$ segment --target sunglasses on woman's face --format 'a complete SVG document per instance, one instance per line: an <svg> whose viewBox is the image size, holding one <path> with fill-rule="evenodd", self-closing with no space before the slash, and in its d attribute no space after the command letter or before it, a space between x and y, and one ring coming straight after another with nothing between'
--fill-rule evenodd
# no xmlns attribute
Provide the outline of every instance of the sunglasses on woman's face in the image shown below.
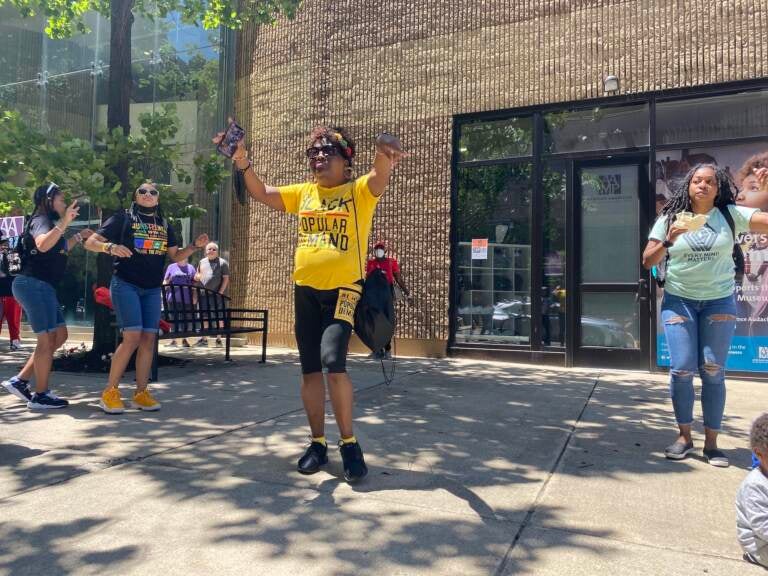
<svg viewBox="0 0 768 576"><path fill-rule="evenodd" d="M138 194L141 195L145 195L158 196L159 194L158 190L154 189L146 188L139 188L138 190Z"/></svg>
<svg viewBox="0 0 768 576"><path fill-rule="evenodd" d="M328 144L321 147L314 146L307 149L306 154L309 159L316 159L321 152L327 157L335 156L340 154L339 149L333 145Z"/></svg>

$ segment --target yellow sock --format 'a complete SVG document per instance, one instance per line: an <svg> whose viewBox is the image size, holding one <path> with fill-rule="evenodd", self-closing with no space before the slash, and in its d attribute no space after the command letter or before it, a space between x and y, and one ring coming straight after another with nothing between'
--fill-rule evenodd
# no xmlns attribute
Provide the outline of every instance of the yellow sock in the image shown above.
<svg viewBox="0 0 768 576"><path fill-rule="evenodd" d="M327 446L327 442L325 436L322 436L318 437L314 437L312 438L312 442L314 442L322 444L323 446Z"/></svg>
<svg viewBox="0 0 768 576"><path fill-rule="evenodd" d="M348 444L357 442L355 436L352 436L348 438L343 438L341 439L343 444Z"/></svg>

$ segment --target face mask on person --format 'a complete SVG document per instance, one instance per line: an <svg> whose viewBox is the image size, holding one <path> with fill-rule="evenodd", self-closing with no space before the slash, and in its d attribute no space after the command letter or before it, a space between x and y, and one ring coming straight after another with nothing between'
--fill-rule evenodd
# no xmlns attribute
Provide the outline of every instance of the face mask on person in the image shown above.
<svg viewBox="0 0 768 576"><path fill-rule="evenodd" d="M375 252L375 256L380 259L384 257L385 253L386 252L382 249L376 249Z"/></svg>

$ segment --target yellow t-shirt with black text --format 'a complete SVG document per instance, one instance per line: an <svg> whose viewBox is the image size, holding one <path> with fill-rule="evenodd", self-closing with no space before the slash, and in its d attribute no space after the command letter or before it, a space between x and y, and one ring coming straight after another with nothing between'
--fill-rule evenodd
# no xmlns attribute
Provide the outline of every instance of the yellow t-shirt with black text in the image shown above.
<svg viewBox="0 0 768 576"><path fill-rule="evenodd" d="M298 242L295 254L294 282L298 285L307 286L320 290L327 290L351 285L364 277L368 241L374 212L379 199L370 192L367 175L334 188L324 188L313 182L278 187L286 212L298 215Z"/></svg>

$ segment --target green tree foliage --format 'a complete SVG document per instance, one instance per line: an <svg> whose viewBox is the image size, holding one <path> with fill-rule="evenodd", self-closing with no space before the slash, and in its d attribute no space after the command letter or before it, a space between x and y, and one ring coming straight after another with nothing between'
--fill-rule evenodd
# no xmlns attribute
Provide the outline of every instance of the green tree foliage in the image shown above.
<svg viewBox="0 0 768 576"><path fill-rule="evenodd" d="M118 158L127 159L129 184L133 190L146 180L166 181L172 173L180 183L189 184L196 176L208 193L214 192L228 174L225 164L214 155L198 155L191 166L184 164L174 140L180 126L174 103L169 103L153 113L143 113L139 117L141 129L127 136L118 128L109 133L99 133L94 147L90 142L64 134L58 134L46 137L25 123L17 111L3 111L0 119L0 212L7 213L17 210L28 212L31 207L31 196L35 187L44 181L54 181L71 196L82 197L98 208L113 210L126 205L129 200L119 195L120 183L111 168ZM159 184L163 194L163 205L169 216L176 218L197 218L205 212L201 207L191 202L188 193L176 191L169 185Z"/></svg>
<svg viewBox="0 0 768 576"><path fill-rule="evenodd" d="M178 12L185 23L192 24L200 24L206 29L215 29L221 26L239 30L246 22L273 23L282 14L292 19L301 4L301 0L132 0L132 9L135 13L151 18L164 18L172 12ZM16 7L25 18L41 15L47 18L46 33L52 38L67 38L79 33L87 33L89 29L84 18L87 12L92 11L98 12L106 17L110 16L110 0L0 0L0 5L9 4Z"/></svg>

